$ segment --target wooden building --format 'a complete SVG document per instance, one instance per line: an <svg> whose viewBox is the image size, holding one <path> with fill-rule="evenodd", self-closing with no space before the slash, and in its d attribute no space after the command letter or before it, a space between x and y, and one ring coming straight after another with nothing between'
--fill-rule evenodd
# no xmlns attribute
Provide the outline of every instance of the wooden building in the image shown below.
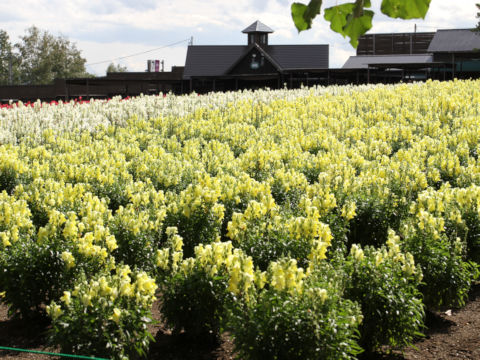
<svg viewBox="0 0 480 360"><path fill-rule="evenodd" d="M369 82L380 75L403 81L432 79L447 80L455 78L480 78L480 33L471 29L446 29L435 32L421 33L381 34L371 34L360 37L356 56L350 57L344 65L344 69L358 70L363 69L367 71Z"/></svg>
<svg viewBox="0 0 480 360"><path fill-rule="evenodd" d="M246 45L193 45L188 47L185 66L172 68L171 72L143 72L109 73L103 77L90 78L58 79L51 85L0 86L0 103L12 100L33 101L40 99L45 101L56 100L69 100L75 98L107 98L119 95L123 97L144 94L204 92L264 88L295 88L300 86L341 84L394 83L402 81L420 81L428 79L480 78L480 34L470 29L439 30L435 32L408 33L368 34L360 37L356 55L349 58L341 69L329 69L329 45L270 45L269 36L274 31L258 20L243 30L246 36Z"/></svg>
<svg viewBox="0 0 480 360"><path fill-rule="evenodd" d="M274 31L260 21L256 21L241 32L247 34L247 45L233 45L221 46L211 45L189 46L188 49L183 77L188 83L188 90L197 92L235 90L239 89L264 87L279 88L285 86L294 87L309 81L311 85L319 81L314 73L319 70L323 72L329 68L329 45L269 45L269 34Z"/></svg>

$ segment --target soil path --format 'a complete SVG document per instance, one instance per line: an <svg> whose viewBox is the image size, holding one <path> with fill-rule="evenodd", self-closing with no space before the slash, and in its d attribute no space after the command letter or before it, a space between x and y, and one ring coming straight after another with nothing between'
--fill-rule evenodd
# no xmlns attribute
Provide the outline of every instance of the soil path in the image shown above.
<svg viewBox="0 0 480 360"><path fill-rule="evenodd" d="M377 354L372 360L435 360L458 359L480 360L480 284L476 284L472 289L469 302L463 309L431 314L427 317L428 330L426 332L426 337L415 344L416 349L411 348L391 354ZM173 336L159 324L151 328L157 342L151 344L149 359L182 360L233 360L233 346L228 336L224 336L219 347L208 344L197 344L186 341L182 336ZM7 308L0 304L0 346L20 348L42 351L58 352L58 349L47 347L45 333L48 328L48 324L41 324L9 319L7 315ZM30 353L22 353L0 350L0 358L16 360L24 359L41 360L60 358ZM154 315L159 316L157 308Z"/></svg>

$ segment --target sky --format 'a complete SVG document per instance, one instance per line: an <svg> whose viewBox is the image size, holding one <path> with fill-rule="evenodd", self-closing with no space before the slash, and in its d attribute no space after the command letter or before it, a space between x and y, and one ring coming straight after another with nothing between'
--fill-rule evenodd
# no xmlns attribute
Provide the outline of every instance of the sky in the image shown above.
<svg viewBox="0 0 480 360"><path fill-rule="evenodd" d="M341 67L348 58L356 53L347 39L329 29L329 24L320 15L314 20L312 29L299 34L294 27L290 13L291 0L212 0L208 1L190 0L21 0L21 7L18 0L1 0L0 5L0 29L7 31L12 43L16 43L29 27L33 25L56 36L64 36L74 43L87 61L87 72L102 76L110 62L126 66L129 71L145 71L149 59L164 60L165 70L169 71L172 65L184 66L188 41L193 38L193 45L245 45L248 37L240 31L258 19L275 31L269 38L269 44L330 44L330 67ZM475 5L480 0L432 0L426 19L402 20L389 18L380 13L380 0L372 0L372 9L375 13L370 33L413 32L416 23L418 32L427 32L439 29L475 27L478 21L476 17L477 9ZM324 7L349 2L338 0L323 0Z"/></svg>

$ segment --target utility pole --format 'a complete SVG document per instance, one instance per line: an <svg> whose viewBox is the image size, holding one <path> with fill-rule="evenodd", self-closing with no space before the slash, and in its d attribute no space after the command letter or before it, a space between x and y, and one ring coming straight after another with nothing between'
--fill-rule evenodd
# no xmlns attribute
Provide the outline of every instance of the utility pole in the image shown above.
<svg viewBox="0 0 480 360"><path fill-rule="evenodd" d="M189 46L193 46L193 37L192 35L188 44Z"/></svg>

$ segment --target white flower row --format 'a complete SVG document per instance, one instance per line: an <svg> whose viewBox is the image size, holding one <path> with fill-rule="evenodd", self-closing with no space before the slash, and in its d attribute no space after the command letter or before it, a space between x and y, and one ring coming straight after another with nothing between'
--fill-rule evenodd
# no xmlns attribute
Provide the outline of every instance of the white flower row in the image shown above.
<svg viewBox="0 0 480 360"><path fill-rule="evenodd" d="M373 86L332 86L330 87L322 87L302 88L294 90L283 89L279 90L264 90L215 93L199 96L195 94L176 96L171 94L156 96L146 96L142 95L125 101L119 97L115 97L108 101L104 100L92 100L88 103L62 102L52 105L38 101L32 106L26 106L20 102L9 109L5 108L0 108L0 144L17 143L26 137L30 137L34 142L39 140L44 130L51 129L62 132L68 132L78 128L93 131L99 126L115 125L123 126L127 120L135 116L146 119L156 118L168 116L181 117L202 107L211 108L216 108L240 101L252 100L268 103L277 99L293 100L299 97L318 96L328 93L333 95L342 93L369 89Z"/></svg>

